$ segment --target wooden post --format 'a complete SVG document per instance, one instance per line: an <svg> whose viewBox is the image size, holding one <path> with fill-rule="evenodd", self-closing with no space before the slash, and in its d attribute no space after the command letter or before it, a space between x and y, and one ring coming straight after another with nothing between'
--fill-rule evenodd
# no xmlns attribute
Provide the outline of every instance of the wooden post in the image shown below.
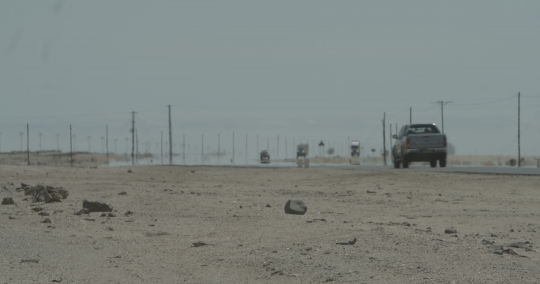
<svg viewBox="0 0 540 284"><path fill-rule="evenodd" d="M135 165L135 130L135 112L132 112L132 130L131 128L132 136L132 154L131 152L132 165Z"/></svg>
<svg viewBox="0 0 540 284"><path fill-rule="evenodd" d="M520 148L520 92L518 92L518 163L517 163L519 168L521 165Z"/></svg>
<svg viewBox="0 0 540 284"><path fill-rule="evenodd" d="M109 165L109 157L108 142L108 125L106 125L106 153L107 165Z"/></svg>
<svg viewBox="0 0 540 284"><path fill-rule="evenodd" d="M27 162L28 166L30 166L29 153L29 125L27 122Z"/></svg>
<svg viewBox="0 0 540 284"><path fill-rule="evenodd" d="M383 122L382 120L383 126L383 155L384 163L385 167L387 165L386 160L386 145L385 138L386 140L385 131L385 112L383 116Z"/></svg>
<svg viewBox="0 0 540 284"><path fill-rule="evenodd" d="M171 114L171 105L168 105L169 115L169 164L172 165L173 163L173 151L172 146L173 148L172 139L172 131Z"/></svg>

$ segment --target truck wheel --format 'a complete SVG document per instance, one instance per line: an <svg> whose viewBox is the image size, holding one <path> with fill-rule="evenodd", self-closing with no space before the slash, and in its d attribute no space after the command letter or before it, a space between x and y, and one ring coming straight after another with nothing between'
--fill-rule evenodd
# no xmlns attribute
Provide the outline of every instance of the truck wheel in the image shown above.
<svg viewBox="0 0 540 284"><path fill-rule="evenodd" d="M432 168L436 167L437 163L437 160L432 160L430 161L430 165Z"/></svg>
<svg viewBox="0 0 540 284"><path fill-rule="evenodd" d="M394 168L399 169L401 165L401 161L397 160L399 161L394 160Z"/></svg>
<svg viewBox="0 0 540 284"><path fill-rule="evenodd" d="M403 165L403 168L408 168L409 166L409 161L405 158L403 158L403 163L402 161Z"/></svg>
<svg viewBox="0 0 540 284"><path fill-rule="evenodd" d="M439 162L439 166L444 168L445 166L446 168L446 159L440 159Z"/></svg>

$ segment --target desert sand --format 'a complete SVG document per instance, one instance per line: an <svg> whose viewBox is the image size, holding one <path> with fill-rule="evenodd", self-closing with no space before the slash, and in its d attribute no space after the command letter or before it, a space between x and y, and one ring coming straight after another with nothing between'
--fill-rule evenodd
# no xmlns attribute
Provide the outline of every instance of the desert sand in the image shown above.
<svg viewBox="0 0 540 284"><path fill-rule="evenodd" d="M0 165L0 199L12 197L16 205L0 205L0 283L244 283L538 283L540 276L539 240L540 228L540 177L449 173L428 173L390 169L377 171L318 168L300 169L294 168L200 167L165 166L74 168L64 167ZM20 189L21 183L62 187L70 193L62 202L35 202ZM77 215L84 199L98 199L113 207L113 217L101 212ZM305 215L284 214L284 205L291 198L304 200L308 208ZM34 212L35 207L42 207L44 211ZM48 217L52 223L42 223Z"/></svg>

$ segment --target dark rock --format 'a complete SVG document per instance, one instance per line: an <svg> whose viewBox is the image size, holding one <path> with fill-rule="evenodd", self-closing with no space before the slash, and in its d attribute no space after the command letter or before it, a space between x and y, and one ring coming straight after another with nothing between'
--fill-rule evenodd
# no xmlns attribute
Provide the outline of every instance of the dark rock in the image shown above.
<svg viewBox="0 0 540 284"><path fill-rule="evenodd" d="M449 228L445 229L445 234L457 234L457 230L453 228Z"/></svg>
<svg viewBox="0 0 540 284"><path fill-rule="evenodd" d="M14 216L10 216L7 218L12 219L16 219Z"/></svg>
<svg viewBox="0 0 540 284"><path fill-rule="evenodd" d="M23 188L30 187L30 185L23 183L21 183L21 187Z"/></svg>
<svg viewBox="0 0 540 284"><path fill-rule="evenodd" d="M45 210L41 207L35 207L31 209L34 210L32 211L39 212Z"/></svg>
<svg viewBox="0 0 540 284"><path fill-rule="evenodd" d="M47 212L43 211L39 213L38 214L38 215L43 216L47 216L51 215Z"/></svg>
<svg viewBox="0 0 540 284"><path fill-rule="evenodd" d="M372 189L368 190L367 189L367 193L377 193L377 191Z"/></svg>
<svg viewBox="0 0 540 284"><path fill-rule="evenodd" d="M132 173L132 171L133 170L129 169L128 168L127 173Z"/></svg>
<svg viewBox="0 0 540 284"><path fill-rule="evenodd" d="M126 216L129 215L131 215L135 213L131 211L128 211L124 213Z"/></svg>
<svg viewBox="0 0 540 284"><path fill-rule="evenodd" d="M272 206L269 204L267 204L266 207L270 208Z"/></svg>
<svg viewBox="0 0 540 284"><path fill-rule="evenodd" d="M48 218L47 218L43 220L42 223L52 223L50 219Z"/></svg>
<svg viewBox="0 0 540 284"><path fill-rule="evenodd" d="M84 208L80 210L75 213L75 215L90 214L90 210L86 208Z"/></svg>
<svg viewBox="0 0 540 284"><path fill-rule="evenodd" d="M401 225L406 226L411 226L411 224L407 222L403 222L402 224L401 222Z"/></svg>
<svg viewBox="0 0 540 284"><path fill-rule="evenodd" d="M83 220L91 221L95 221L95 219L87 217L82 219L85 219Z"/></svg>
<svg viewBox="0 0 540 284"><path fill-rule="evenodd" d="M110 212L108 215L108 217L116 217L118 216L114 213Z"/></svg>
<svg viewBox="0 0 540 284"><path fill-rule="evenodd" d="M127 195L127 192L121 192L117 195Z"/></svg>
<svg viewBox="0 0 540 284"><path fill-rule="evenodd" d="M99 201L95 200L83 200L83 208L85 208L89 210L91 212L110 212L113 210L111 206L104 202Z"/></svg>
<svg viewBox="0 0 540 284"><path fill-rule="evenodd" d="M106 213L102 213L100 217L108 217L108 214Z"/></svg>
<svg viewBox="0 0 540 284"><path fill-rule="evenodd" d="M4 205L11 205L15 204L15 203L12 197L7 197L3 198L3 199L1 204Z"/></svg>
<svg viewBox="0 0 540 284"><path fill-rule="evenodd" d="M284 209L286 214L304 215L305 214L307 210L307 206L304 202L303 200L297 199L290 199L286 204Z"/></svg>

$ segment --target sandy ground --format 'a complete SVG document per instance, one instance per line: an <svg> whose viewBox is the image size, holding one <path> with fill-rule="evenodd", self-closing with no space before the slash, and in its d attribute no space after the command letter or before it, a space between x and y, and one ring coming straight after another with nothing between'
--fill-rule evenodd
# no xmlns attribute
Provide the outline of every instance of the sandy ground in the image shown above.
<svg viewBox="0 0 540 284"><path fill-rule="evenodd" d="M400 170L367 171L317 168L303 169L156 166L134 167L130 174L127 167L69 168L65 167L0 165L0 198L12 197L17 205L0 205L0 283L231 283L538 283L540 276L539 240L540 228L539 186L540 177L416 172ZM60 203L34 202L17 189L21 182L65 187L70 195ZM113 206L116 217L101 217L102 213L74 215L82 206L82 199L100 199ZM291 198L302 198L309 207L305 215L284 215L284 204ZM31 208L42 206L51 216L41 216ZM454 228L458 233L446 234L448 228ZM336 243L346 243L358 239L353 245L341 245ZM48 217L53 223L41 223ZM209 245L194 246L198 242Z"/></svg>

